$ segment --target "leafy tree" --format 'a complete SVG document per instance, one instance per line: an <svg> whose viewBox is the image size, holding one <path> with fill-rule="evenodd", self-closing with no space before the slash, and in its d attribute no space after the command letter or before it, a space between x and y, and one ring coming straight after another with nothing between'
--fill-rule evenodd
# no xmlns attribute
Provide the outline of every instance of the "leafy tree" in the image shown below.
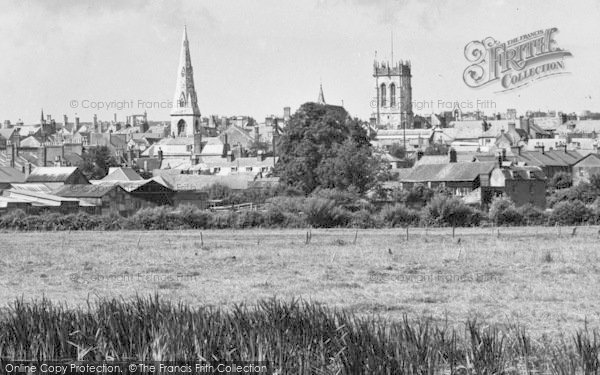
<svg viewBox="0 0 600 375"><path fill-rule="evenodd" d="M406 155L406 151L402 145L398 143L394 143L390 146L389 150L389 154L395 157L400 159L404 159Z"/></svg>
<svg viewBox="0 0 600 375"><path fill-rule="evenodd" d="M552 177L548 183L548 187L555 189L563 189L568 188L572 186L572 175L566 172L558 172Z"/></svg>
<svg viewBox="0 0 600 375"><path fill-rule="evenodd" d="M326 188L346 189L353 185L361 194L373 185L378 170L377 161L373 157L369 139L366 131L357 119L352 119L342 107L312 103L304 103L292 117L280 139L278 150L280 157L276 170L284 183L299 188L306 193L310 193L319 186Z"/></svg>
<svg viewBox="0 0 600 375"><path fill-rule="evenodd" d="M265 154L269 149L269 142L263 141L259 140L261 139L256 139L249 143L248 148L248 149L250 156L257 156L258 152L259 151L263 151Z"/></svg>
<svg viewBox="0 0 600 375"><path fill-rule="evenodd" d="M436 143L430 145L425 149L424 154L427 155L448 155L449 150L449 146L445 144Z"/></svg>
<svg viewBox="0 0 600 375"><path fill-rule="evenodd" d="M101 179L106 176L110 167L116 167L120 166L115 157L111 153L109 148L105 146L101 146L99 147L89 148L82 155L82 161L77 165L84 175L91 180Z"/></svg>

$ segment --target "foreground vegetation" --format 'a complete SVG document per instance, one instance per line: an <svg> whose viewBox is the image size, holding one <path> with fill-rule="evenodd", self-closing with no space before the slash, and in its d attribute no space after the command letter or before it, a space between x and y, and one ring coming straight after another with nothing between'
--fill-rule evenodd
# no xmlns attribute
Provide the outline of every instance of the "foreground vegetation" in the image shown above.
<svg viewBox="0 0 600 375"><path fill-rule="evenodd" d="M598 331L579 330L570 339L557 343L541 343L531 339L527 333L517 327L506 329L485 325L473 320L467 321L462 330L436 325L426 318L393 322L374 317L360 317L344 311L332 310L319 304L298 301L264 300L251 307L240 305L227 309L205 307L193 308L188 305L161 300L157 297L149 298L99 300L85 308L71 308L44 300L33 302L18 300L0 317L0 357L4 360L30 359L44 361L61 359L105 361L120 360L173 361L177 360L248 361L267 361L274 369L286 374L432 374L444 371L453 374L506 374L545 371L554 374L595 373L600 372Z"/></svg>

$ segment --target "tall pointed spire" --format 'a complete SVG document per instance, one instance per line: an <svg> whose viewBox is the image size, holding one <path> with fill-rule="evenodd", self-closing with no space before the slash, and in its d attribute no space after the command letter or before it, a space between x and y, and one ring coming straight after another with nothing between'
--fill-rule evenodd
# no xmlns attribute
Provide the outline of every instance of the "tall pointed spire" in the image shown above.
<svg viewBox="0 0 600 375"><path fill-rule="evenodd" d="M322 85L322 83L321 82L319 92L318 99L317 103L322 105L326 104L324 97Z"/></svg>
<svg viewBox="0 0 600 375"><path fill-rule="evenodd" d="M44 124L45 121L44 116L43 107L41 110L41 120L40 124Z"/></svg>
<svg viewBox="0 0 600 375"><path fill-rule="evenodd" d="M178 71L176 85L173 102L173 107L171 113L171 133L180 136L190 136L199 130L201 113L198 106L196 93L194 85L193 70L191 60L187 30L188 27L184 26Z"/></svg>

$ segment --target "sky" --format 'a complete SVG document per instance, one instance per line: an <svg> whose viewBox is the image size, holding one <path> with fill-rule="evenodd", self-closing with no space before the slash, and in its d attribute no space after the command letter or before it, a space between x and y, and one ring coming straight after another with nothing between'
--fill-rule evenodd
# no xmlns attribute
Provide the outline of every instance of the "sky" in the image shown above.
<svg viewBox="0 0 600 375"><path fill-rule="evenodd" d="M294 111L304 102L316 100L321 82L327 103L344 105L351 115L367 120L373 111L371 103L376 94L372 75L375 50L379 60L390 60L392 43L395 59L411 60L414 112L427 114L452 108L454 101L490 112L501 112L507 108L576 111L587 109L600 111L600 0L559 1L555 0L490 0L484 1L460 0L308 0L304 1L270 0L161 1L153 0L62 0L14 1L0 0L0 120L37 122L42 109L60 122L64 114L89 122L95 113L100 120L112 120L114 112L121 122L127 115L147 112L150 120L168 120L174 93L183 27L187 27L199 106L203 115L249 115L260 121L272 114L281 116L286 105ZM559 28L555 40L559 47L571 52L573 56L564 60L567 74L534 82L522 88L500 93L498 83L475 89L464 84L463 72L469 64L464 55L465 46L472 41L492 37L503 42L534 31L553 27Z"/></svg>

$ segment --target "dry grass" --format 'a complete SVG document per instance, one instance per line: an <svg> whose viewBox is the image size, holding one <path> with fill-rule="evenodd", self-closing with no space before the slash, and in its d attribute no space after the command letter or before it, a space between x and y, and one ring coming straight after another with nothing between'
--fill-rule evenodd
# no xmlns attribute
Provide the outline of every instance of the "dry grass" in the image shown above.
<svg viewBox="0 0 600 375"><path fill-rule="evenodd" d="M82 304L89 298L158 294L171 300L180 300L196 305L229 306L236 302L252 303L262 298L276 296L285 299L299 297L363 314L375 313L394 319L424 315L458 324L476 316L489 323L521 325L537 338L547 335L557 337L561 331L571 333L584 326L586 318L589 327L599 327L600 300L597 291L600 274L599 253L596 244L599 229L582 227L573 238L564 228L560 237L557 228L501 228L499 236L495 228L456 229L456 237L452 239L452 229L411 229L408 242L405 230L359 230L357 237L355 230L312 230L310 243L306 244L306 230L274 230L212 231L201 231L3 233L0 245L0 297L6 303L20 297L27 299L46 297L52 301Z"/></svg>

